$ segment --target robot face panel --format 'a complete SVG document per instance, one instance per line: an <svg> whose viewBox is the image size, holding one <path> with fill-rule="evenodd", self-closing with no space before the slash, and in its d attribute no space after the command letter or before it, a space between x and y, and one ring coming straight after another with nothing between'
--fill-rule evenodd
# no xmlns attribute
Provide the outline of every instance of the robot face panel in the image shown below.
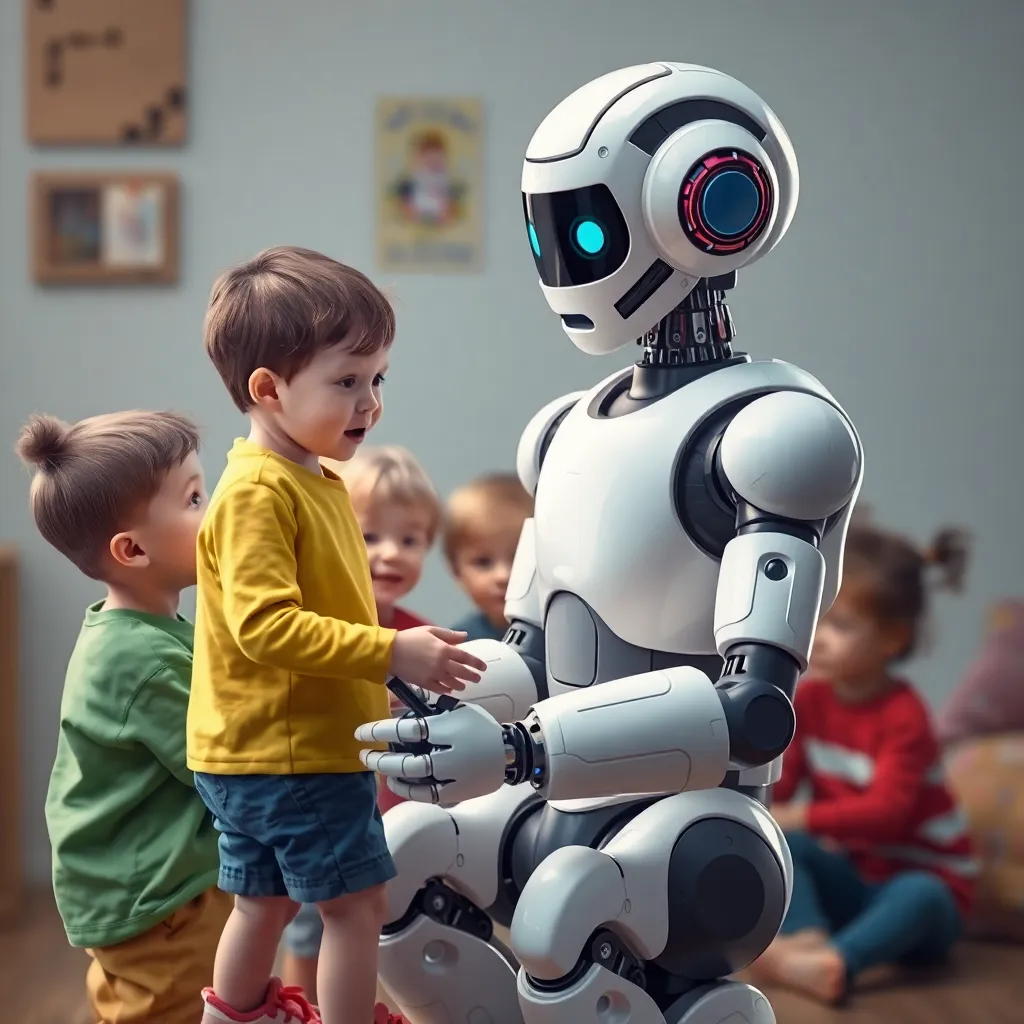
<svg viewBox="0 0 1024 1024"><path fill-rule="evenodd" d="M621 267L629 251L629 231L625 218L607 185L600 184L559 192L522 196L528 236L541 282L548 287L571 287L585 285L604 279Z"/></svg>
<svg viewBox="0 0 1024 1024"><path fill-rule="evenodd" d="M580 350L595 354L610 352L644 335L683 300L699 279L727 275L767 254L784 235L795 212L798 193L797 160L783 126L759 97L736 80L711 69L667 62L622 69L587 84L557 106L536 131L524 164L522 190L527 235L546 301L562 319L563 330Z"/></svg>

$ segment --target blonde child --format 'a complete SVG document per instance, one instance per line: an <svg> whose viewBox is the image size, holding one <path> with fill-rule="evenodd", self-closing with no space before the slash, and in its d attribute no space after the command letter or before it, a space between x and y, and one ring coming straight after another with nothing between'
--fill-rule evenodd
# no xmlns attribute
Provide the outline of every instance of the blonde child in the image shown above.
<svg viewBox="0 0 1024 1024"><path fill-rule="evenodd" d="M221 833L219 885L237 898L217 952L212 989L205 990L205 1023L279 1024L283 1021L369 1024L375 1013L378 937L386 915L384 883L395 875L376 802L376 777L364 768L354 733L358 725L387 717L389 674L438 693L462 690L487 665L456 645L465 635L427 625L399 631L378 624L365 545L344 484L319 459L350 460L381 416L381 393L394 335L394 313L386 298L362 273L311 250L279 246L224 274L214 285L205 324L205 347L238 408L250 417L249 437L235 441L199 536L196 649L187 725L189 766ZM317 979L320 1010L271 975L282 933L301 903L317 903L325 926Z"/></svg>
<svg viewBox="0 0 1024 1024"><path fill-rule="evenodd" d="M232 901L217 889L217 838L212 819L194 787L185 752L185 723L192 664L193 626L177 613L181 591L196 583L195 543L206 501L197 430L186 418L168 413L138 411L92 417L70 426L50 416L34 416L23 429L16 450L36 470L31 490L31 508L40 534L87 576L103 584L106 595L88 608L65 676L56 756L46 797L45 814L53 855L53 891L70 943L88 950L87 990L94 1020L103 1024L195 1024L201 1012L200 989L212 980L215 950Z"/></svg>
<svg viewBox="0 0 1024 1024"><path fill-rule="evenodd" d="M442 510L438 495L422 467L406 449L396 446L363 448L348 464L326 459L321 464L344 480L366 545L379 624L399 630L428 624L398 604L416 587L422 574L424 561L437 536ZM301 986L315 1002L317 964L323 928L317 907L305 903L284 933L285 956L281 974L285 983ZM383 783L379 787L378 805L382 814L402 800ZM393 710L405 709L397 700Z"/></svg>
<svg viewBox="0 0 1024 1024"><path fill-rule="evenodd" d="M842 1001L859 974L873 965L941 959L961 933L972 900L975 866L966 825L943 778L940 749L926 706L911 685L896 674L896 666L915 652L927 610L930 573L937 574L936 584L959 590L966 559L965 537L956 530L942 531L924 554L903 538L860 524L849 531L841 593L817 629L809 671L796 692L797 731L786 755L772 813L786 832L794 862L794 889L781 936L754 965L754 973L833 1004ZM809 800L793 800L801 783L810 786Z"/></svg>
<svg viewBox="0 0 1024 1024"><path fill-rule="evenodd" d="M501 639L507 628L504 612L505 596L515 552L524 521L533 515L533 500L515 474L492 474L477 479L456 490L448 499L444 541L444 551L450 568L457 582L475 607L474 611L461 620L454 628L466 633L470 639Z"/></svg>

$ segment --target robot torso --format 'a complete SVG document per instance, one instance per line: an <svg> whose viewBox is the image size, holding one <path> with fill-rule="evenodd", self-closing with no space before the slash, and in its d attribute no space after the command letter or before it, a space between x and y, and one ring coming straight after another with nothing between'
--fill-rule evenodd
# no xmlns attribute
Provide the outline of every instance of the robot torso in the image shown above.
<svg viewBox="0 0 1024 1024"><path fill-rule="evenodd" d="M547 437L536 488L534 521L538 596L543 610L548 683L550 694L672 665L691 664L716 677L720 665L713 628L720 556L734 532L735 511L715 481L712 466L716 444L736 412L759 397L778 391L808 392L840 408L816 378L785 361L749 361L743 358L698 377L670 394L640 402L627 398L633 369L619 371L582 396ZM832 521L820 546L828 566L821 608L824 612L835 599L848 509ZM776 457L783 463L794 455L781 443Z"/></svg>

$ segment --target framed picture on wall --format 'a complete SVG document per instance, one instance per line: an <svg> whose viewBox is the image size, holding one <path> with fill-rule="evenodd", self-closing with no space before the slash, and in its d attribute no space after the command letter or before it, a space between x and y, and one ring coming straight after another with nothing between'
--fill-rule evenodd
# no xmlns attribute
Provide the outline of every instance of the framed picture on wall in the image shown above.
<svg viewBox="0 0 1024 1024"><path fill-rule="evenodd" d="M376 112L377 198L377 255L381 267L392 272L465 273L482 269L482 148L483 114L481 101L469 98L419 97L387 97L379 99Z"/></svg>
<svg viewBox="0 0 1024 1024"><path fill-rule="evenodd" d="M172 173L132 173L39 173L34 176L32 186L32 242L34 277L39 284L115 284L174 283L178 277L178 180Z"/></svg>

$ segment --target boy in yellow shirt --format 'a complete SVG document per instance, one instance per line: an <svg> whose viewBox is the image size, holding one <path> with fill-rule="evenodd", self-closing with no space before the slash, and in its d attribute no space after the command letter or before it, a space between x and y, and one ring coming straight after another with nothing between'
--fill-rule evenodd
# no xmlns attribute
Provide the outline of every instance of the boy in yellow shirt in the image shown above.
<svg viewBox="0 0 1024 1024"><path fill-rule="evenodd" d="M374 1019L378 936L386 915L383 884L395 875L376 802L376 777L362 766L354 733L359 724L387 717L390 674L440 694L462 689L486 668L482 661L457 647L465 635L430 625L399 632L378 624L365 545L343 482L320 465L320 458L348 461L380 417L382 385L394 334L394 310L362 273L307 249L273 248L221 276L213 288L205 326L205 347L238 408L250 416L250 437L235 441L197 541L198 593L194 670L187 722L188 765L221 834L219 886L237 897L217 952L213 988L204 991L204 1024L306 1022L353 1024ZM318 978L319 1011L271 975L281 933L301 903L317 903L325 924Z"/></svg>

